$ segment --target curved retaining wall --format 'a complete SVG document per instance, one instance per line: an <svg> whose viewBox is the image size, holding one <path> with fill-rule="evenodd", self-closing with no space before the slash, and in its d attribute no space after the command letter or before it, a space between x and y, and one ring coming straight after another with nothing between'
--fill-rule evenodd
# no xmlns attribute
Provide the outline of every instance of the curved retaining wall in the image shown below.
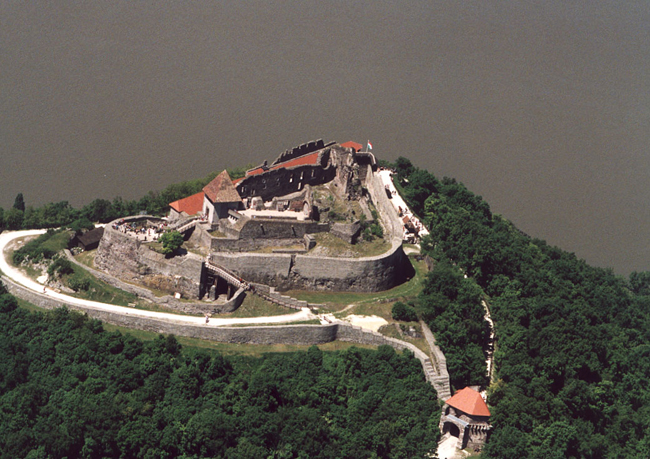
<svg viewBox="0 0 650 459"><path fill-rule="evenodd" d="M294 289L368 292L386 290L400 283L409 273L409 265L400 243L396 244L386 253L375 257L353 258L318 257L303 255L276 254L240 253L235 254L219 252L211 253L211 260L216 264L224 267L248 281L271 285L281 290Z"/></svg>
<svg viewBox="0 0 650 459"><path fill-rule="evenodd" d="M246 327L214 327L186 324L179 324L164 320L86 308L68 303L28 289L3 276L2 278L7 290L14 295L42 308L51 309L63 306L86 313L90 317L112 324L160 333L169 333L181 336L224 342L246 344L286 344L307 345L322 344L337 340L372 345L389 345L398 350L408 349L421 361L426 379L436 388L435 374L431 369L431 361L427 355L410 343L387 337L375 332L367 331L359 327L338 323L323 325L289 325Z"/></svg>

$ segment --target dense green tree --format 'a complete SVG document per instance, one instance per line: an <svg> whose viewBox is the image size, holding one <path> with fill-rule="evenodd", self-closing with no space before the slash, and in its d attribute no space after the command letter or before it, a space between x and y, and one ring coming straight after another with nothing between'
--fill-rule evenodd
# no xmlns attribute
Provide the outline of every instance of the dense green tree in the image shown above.
<svg viewBox="0 0 650 459"><path fill-rule="evenodd" d="M633 273L628 280L616 276L609 270L591 267L574 255L527 236L502 217L492 214L486 202L452 179L443 178L427 198L412 183L423 182L424 173L403 163L399 169L406 172L401 183L410 206L425 209L422 216L432 235L422 242L423 250L447 268L436 268L427 276L419 303L421 316L429 323L446 355L453 385L476 381L482 371L484 356L482 344L485 331L482 322L479 297L488 302L495 325L498 345L494 355L498 381L490 389L489 400L494 430L484 454L489 457L641 457L648 448L646 432L650 426L650 416L646 369L644 365L646 348L650 343L650 276L646 273Z"/></svg>
<svg viewBox="0 0 650 459"><path fill-rule="evenodd" d="M393 319L401 321L418 321L417 314L414 308L398 300L392 307L391 312Z"/></svg>
<svg viewBox="0 0 650 459"><path fill-rule="evenodd" d="M324 353L314 345L306 352L267 355L261 358L212 356L202 351L182 348L172 335L146 342L103 330L101 323L65 309L34 315L18 307L3 307L5 298L14 298L0 290L0 416L0 457L198 457L391 458L421 457L435 450L439 434L436 428L440 411L435 391L424 379L420 363L409 353L397 353L391 347L381 347L376 351L352 348L338 353Z"/></svg>
<svg viewBox="0 0 650 459"><path fill-rule="evenodd" d="M26 210L25 205L24 198L22 193L19 193L16 197L14 201L13 208L19 210L23 212Z"/></svg>
<svg viewBox="0 0 650 459"><path fill-rule="evenodd" d="M5 215L5 221L6 225L9 230L17 230L22 229L24 216L23 211L22 211L13 207L7 211Z"/></svg>
<svg viewBox="0 0 650 459"><path fill-rule="evenodd" d="M82 217L70 223L68 227L75 232L76 235L80 235L86 230L91 230L95 227L93 223L86 217Z"/></svg>
<svg viewBox="0 0 650 459"><path fill-rule="evenodd" d="M182 245L184 241L182 235L177 231L170 231L161 235L158 240L162 243L162 253L168 255L175 253Z"/></svg>

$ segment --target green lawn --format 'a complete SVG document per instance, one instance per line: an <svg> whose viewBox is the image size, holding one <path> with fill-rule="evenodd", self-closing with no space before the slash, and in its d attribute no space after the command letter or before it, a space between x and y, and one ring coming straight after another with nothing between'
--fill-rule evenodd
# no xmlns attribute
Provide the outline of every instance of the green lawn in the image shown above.
<svg viewBox="0 0 650 459"><path fill-rule="evenodd" d="M361 236L356 244L350 244L336 236L330 233L317 233L313 235L316 241L316 248L326 249L329 255L325 256L342 256L355 258L377 256L389 251L391 247L390 241L383 239L376 238L372 241L365 241Z"/></svg>
<svg viewBox="0 0 650 459"><path fill-rule="evenodd" d="M75 256L74 258L82 264L89 267L93 269L97 269L95 267L94 260L96 252L96 248L95 250L85 251Z"/></svg>
<svg viewBox="0 0 650 459"><path fill-rule="evenodd" d="M53 235L47 240L40 245L45 249L48 249L54 252L60 252L67 247L72 235L69 231L63 231Z"/></svg>
<svg viewBox="0 0 650 459"><path fill-rule="evenodd" d="M289 314L296 312L295 310L291 309L269 302L258 296L250 293L247 293L246 297L240 307L232 313L222 314L214 317L225 318L238 318L251 317L274 316Z"/></svg>

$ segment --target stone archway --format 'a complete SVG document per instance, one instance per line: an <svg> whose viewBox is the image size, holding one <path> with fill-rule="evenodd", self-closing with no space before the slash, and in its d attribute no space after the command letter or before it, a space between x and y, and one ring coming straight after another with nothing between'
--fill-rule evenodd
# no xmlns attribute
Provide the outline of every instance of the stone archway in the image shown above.
<svg viewBox="0 0 650 459"><path fill-rule="evenodd" d="M443 435L447 433L448 433L452 436L459 438L461 433L459 428L455 423L451 422L445 422L443 426L443 432L442 430Z"/></svg>

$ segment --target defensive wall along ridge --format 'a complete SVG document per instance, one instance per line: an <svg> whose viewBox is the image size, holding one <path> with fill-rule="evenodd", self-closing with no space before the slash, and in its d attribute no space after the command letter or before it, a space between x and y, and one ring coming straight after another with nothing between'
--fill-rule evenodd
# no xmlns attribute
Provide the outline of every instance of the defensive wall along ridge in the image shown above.
<svg viewBox="0 0 650 459"><path fill-rule="evenodd" d="M41 308L52 309L63 307L83 312L90 317L110 324L154 332L222 342L241 344L260 344L264 345L277 344L312 345L324 344L335 340L370 345L388 345L398 350L409 349L422 364L425 377L436 389L441 400L445 400L450 397L448 376L446 366L440 367L439 362L432 362L428 355L412 344L351 325L339 323L323 325L291 325L228 327L212 327L201 325L179 323L174 321L99 309L89 308L31 290L4 276L2 280L10 293Z"/></svg>

